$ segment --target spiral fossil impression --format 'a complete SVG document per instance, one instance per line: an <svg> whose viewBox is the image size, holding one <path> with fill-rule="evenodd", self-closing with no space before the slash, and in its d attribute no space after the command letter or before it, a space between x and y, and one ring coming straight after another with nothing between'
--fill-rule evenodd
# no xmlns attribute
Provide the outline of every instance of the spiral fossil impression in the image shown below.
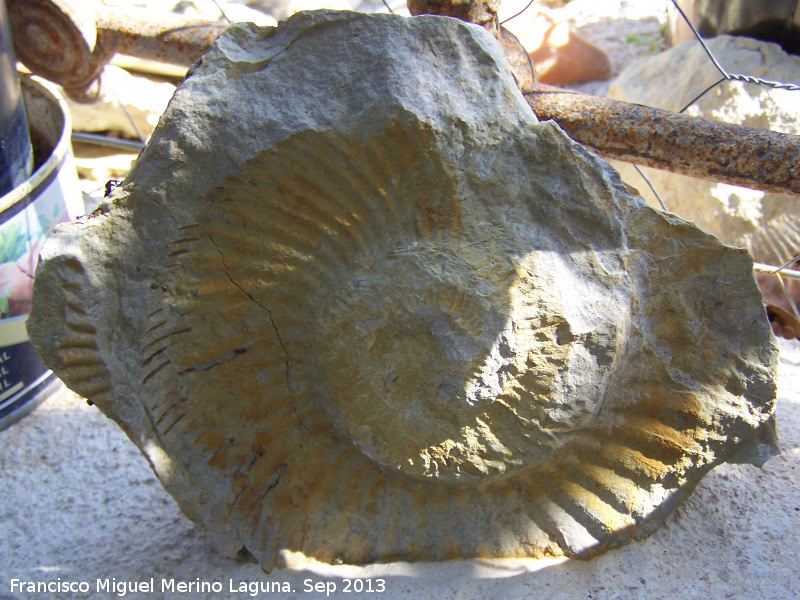
<svg viewBox="0 0 800 600"><path fill-rule="evenodd" d="M775 352L747 253L724 245L684 221L652 210L627 190L611 167L573 142L553 123L538 123L517 90L495 41L479 28L443 17L401 17L321 12L299 14L273 30L236 25L223 35L178 91L130 176L101 213L62 228L45 244L28 329L44 360L73 388L118 422L143 452L186 514L204 525L221 550L232 554L245 547L268 569L295 551L325 561L567 555L588 557L651 532L711 468L726 460L762 462L772 454Z"/></svg>

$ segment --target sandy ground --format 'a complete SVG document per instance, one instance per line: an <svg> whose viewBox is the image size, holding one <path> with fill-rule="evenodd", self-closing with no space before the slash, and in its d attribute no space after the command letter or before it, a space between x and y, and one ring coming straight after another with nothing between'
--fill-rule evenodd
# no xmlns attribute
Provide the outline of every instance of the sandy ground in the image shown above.
<svg viewBox="0 0 800 600"><path fill-rule="evenodd" d="M568 560L468 560L429 564L392 563L360 567L308 564L301 568L264 574L257 565L222 558L212 549L201 529L187 520L156 480L146 462L117 426L68 390L59 391L28 416L0 434L0 600L28 598L122 598L123 582L153 582L155 590L124 594L128 598L315 598L466 599L479 598L618 599L779 599L800 597L800 358L800 344L782 341L777 416L783 454L770 460L763 468L724 465L708 475L694 493L652 537L587 562ZM553 11L610 54L616 73L638 56L659 50L666 3L649 0L575 0ZM28 582L85 583L86 592L27 593L11 586L14 579ZM180 583L215 587L221 591L180 593ZM521 3L503 3L503 16L511 16ZM524 16L508 23L511 30L524 30ZM588 91L601 94L607 83L588 84ZM255 590L258 585L268 585L272 591ZM175 589L162 591L162 581Z"/></svg>

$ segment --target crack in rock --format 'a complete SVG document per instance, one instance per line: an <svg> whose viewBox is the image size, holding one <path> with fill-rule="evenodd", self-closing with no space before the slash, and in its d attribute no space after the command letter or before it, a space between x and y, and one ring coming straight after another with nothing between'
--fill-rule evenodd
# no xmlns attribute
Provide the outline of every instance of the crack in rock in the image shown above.
<svg viewBox="0 0 800 600"><path fill-rule="evenodd" d="M290 369L289 356L273 317L271 310L259 302L238 283L233 279L229 272L227 264L223 252L209 233L208 238L219 254L221 258L225 274L233 285L249 298L251 302L266 312L280 346L284 352L285 360L285 375L288 393L292 393L290 381Z"/></svg>

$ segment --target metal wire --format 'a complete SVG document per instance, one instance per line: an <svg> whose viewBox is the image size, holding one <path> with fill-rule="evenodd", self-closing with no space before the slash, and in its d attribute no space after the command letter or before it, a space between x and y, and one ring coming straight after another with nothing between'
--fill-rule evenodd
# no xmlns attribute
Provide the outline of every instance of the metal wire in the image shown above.
<svg viewBox="0 0 800 600"><path fill-rule="evenodd" d="M213 4L216 6L220 13L222 17L227 23L231 23L232 21L228 17L221 6L217 0L212 0Z"/></svg>
<svg viewBox="0 0 800 600"><path fill-rule="evenodd" d="M789 267L788 266L796 262L800 261L800 253L795 256L780 267L776 268L774 272L772 273L777 273L785 270Z"/></svg>
<svg viewBox="0 0 800 600"><path fill-rule="evenodd" d="M641 169L639 166L634 164L634 168L643 179L657 199L660 204L662 208L665 212L669 212L667 207L665 203L650 180Z"/></svg>
<svg viewBox="0 0 800 600"><path fill-rule="evenodd" d="M717 87L721 83L726 80L724 77L709 86L699 94L695 97L682 108L677 112L681 113L685 112L691 105L698 101L713 89Z"/></svg>
<svg viewBox="0 0 800 600"><path fill-rule="evenodd" d="M132 116L125 105L120 99L110 84L107 83L105 84L126 116L138 138L144 145L146 141L144 137L141 133Z"/></svg>
<svg viewBox="0 0 800 600"><path fill-rule="evenodd" d="M793 313L796 318L800 321L800 313L798 310L797 303L793 301L793 300L784 283L782 275L776 275L781 288L785 296L788 300Z"/></svg>
<svg viewBox="0 0 800 600"><path fill-rule="evenodd" d="M773 265L769 265L761 263L754 263L754 271L770 274L776 274L780 273L781 275L790 279L800 280L800 271L791 270L786 267L795 261L791 261L782 267L777 267Z"/></svg>
<svg viewBox="0 0 800 600"><path fill-rule="evenodd" d="M729 79L729 75L719 63L711 51L698 31L677 3L677 0L671 0L672 3L694 35L698 40L711 61L714 65L726 79Z"/></svg>
<svg viewBox="0 0 800 600"><path fill-rule="evenodd" d="M800 86L790 83L778 82L742 74L728 74L728 80L740 81L771 87L777 89L783 89L793 91L800 91Z"/></svg>
<svg viewBox="0 0 800 600"><path fill-rule="evenodd" d="M533 4L534 0L530 0L526 6L521 10L515 14L507 18L500 22L501 25L506 23L511 20L521 15L528 10L532 4Z"/></svg>
<svg viewBox="0 0 800 600"><path fill-rule="evenodd" d="M691 22L675 0L670 0L694 35L715 67L721 74L723 78L705 90L697 97L679 112L682 112L712 89L725 80L734 81L738 81L771 87L777 89L782 89L794 91L800 91L800 86L791 83L787 83L768 80L749 75L728 73L714 55L699 32Z"/></svg>
<svg viewBox="0 0 800 600"><path fill-rule="evenodd" d="M101 135L82 132L73 132L71 136L72 141L97 145L114 148L137 153L141 151L146 145L142 142L133 141Z"/></svg>

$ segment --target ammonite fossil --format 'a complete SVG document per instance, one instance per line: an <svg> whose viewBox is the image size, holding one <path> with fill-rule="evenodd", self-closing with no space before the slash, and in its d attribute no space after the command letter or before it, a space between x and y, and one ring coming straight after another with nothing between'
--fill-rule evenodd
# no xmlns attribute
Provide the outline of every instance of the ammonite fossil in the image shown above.
<svg viewBox="0 0 800 600"><path fill-rule="evenodd" d="M496 41L478 27L441 17L405 18L321 11L296 15L273 30L236 25L223 35L181 86L130 176L97 214L59 229L44 248L28 329L44 360L73 388L118 422L143 452L186 514L202 523L223 552L250 551L268 570L293 551L324 561L435 560L450 558L567 555L588 557L651 532L711 468L725 460L764 461L775 448L772 417L776 353L747 252L730 248L678 218L657 212L628 190L607 164L568 138L554 123L538 123L516 88Z"/></svg>

